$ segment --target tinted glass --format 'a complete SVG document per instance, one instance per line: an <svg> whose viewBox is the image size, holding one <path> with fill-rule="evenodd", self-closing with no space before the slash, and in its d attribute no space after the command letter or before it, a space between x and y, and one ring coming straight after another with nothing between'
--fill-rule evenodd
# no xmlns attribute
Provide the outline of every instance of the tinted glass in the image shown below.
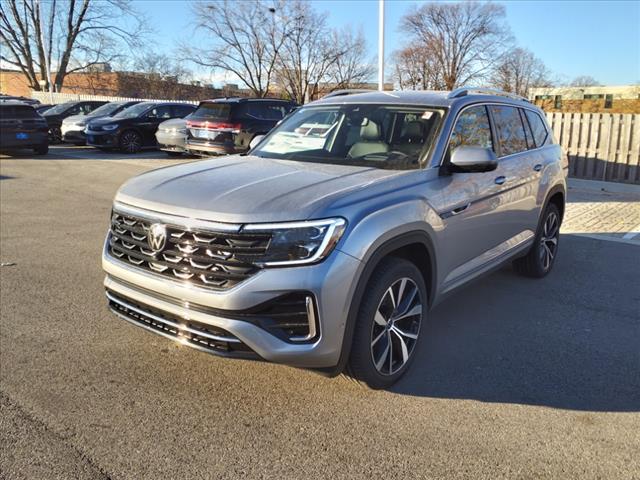
<svg viewBox="0 0 640 480"><path fill-rule="evenodd" d="M536 147L544 145L548 137L548 132L544 123L540 116L536 113L529 110L524 110L527 119L531 128L533 137Z"/></svg>
<svg viewBox="0 0 640 480"><path fill-rule="evenodd" d="M56 105L52 107L48 110L46 112L47 115L53 115L60 114L64 112L70 107L75 104L73 103L75 102L67 102L65 103Z"/></svg>
<svg viewBox="0 0 640 480"><path fill-rule="evenodd" d="M167 119L172 118L172 109L170 105L162 105L164 106L159 106L151 109L146 115L147 118L152 118Z"/></svg>
<svg viewBox="0 0 640 480"><path fill-rule="evenodd" d="M32 107L19 105L15 106L0 105L0 114L1 118L12 119L39 118L38 114Z"/></svg>
<svg viewBox="0 0 640 480"><path fill-rule="evenodd" d="M100 115L108 116L114 113L124 105L124 103L116 102L112 102L103 105L91 111L91 116L102 116Z"/></svg>
<svg viewBox="0 0 640 480"><path fill-rule="evenodd" d="M173 106L174 112L174 116L177 117L182 118L192 113L195 109L195 107L193 107L186 105L175 105Z"/></svg>
<svg viewBox="0 0 640 480"><path fill-rule="evenodd" d="M391 105L349 104L318 107L300 108L269 133L258 149L253 150L252 154L262 157L294 160L304 162L324 163L359 166L393 170L406 170L420 168L421 154L426 151L433 141L432 133L442 116L441 110L424 107L407 107ZM410 139L397 143L393 140L401 137L401 122L392 121L395 117L411 115L420 126L411 130L418 133Z"/></svg>
<svg viewBox="0 0 640 480"><path fill-rule="evenodd" d="M527 143L525 131L518 109L514 107L502 106L494 106L490 106L496 127L501 156L505 156L520 152L527 150Z"/></svg>
<svg viewBox="0 0 640 480"><path fill-rule="evenodd" d="M112 117L114 118L133 118L137 117L149 109L149 108L155 104L146 102L144 103L139 103L135 105L129 107L121 111Z"/></svg>
<svg viewBox="0 0 640 480"><path fill-rule="evenodd" d="M459 116L457 120L450 139L449 148L449 153L459 146L479 146L485 148L492 148L492 142L489 118L485 106L476 106L465 109Z"/></svg>
<svg viewBox="0 0 640 480"><path fill-rule="evenodd" d="M205 103L200 105L192 115L191 118L206 119L226 120L230 118L231 112L231 104L227 103Z"/></svg>

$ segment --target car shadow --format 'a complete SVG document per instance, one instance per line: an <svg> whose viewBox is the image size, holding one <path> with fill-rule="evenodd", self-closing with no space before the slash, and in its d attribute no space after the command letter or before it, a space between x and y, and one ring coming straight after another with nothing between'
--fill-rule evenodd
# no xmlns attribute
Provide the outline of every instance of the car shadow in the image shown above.
<svg viewBox="0 0 640 480"><path fill-rule="evenodd" d="M433 309L423 331L424 336L411 369L391 390L398 394L440 398L471 399L480 401L534 405L576 410L634 412L640 411L640 289L640 248L636 246L563 235L560 253L554 271L543 280L521 278L507 267L460 290Z"/></svg>

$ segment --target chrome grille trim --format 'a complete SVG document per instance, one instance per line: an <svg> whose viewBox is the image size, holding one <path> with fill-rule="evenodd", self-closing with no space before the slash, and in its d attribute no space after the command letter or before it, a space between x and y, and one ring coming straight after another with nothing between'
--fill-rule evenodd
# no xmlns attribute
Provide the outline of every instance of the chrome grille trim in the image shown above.
<svg viewBox="0 0 640 480"><path fill-rule="evenodd" d="M106 246L108 253L112 258L158 276L181 281L191 286L199 286L207 289L226 290L253 276L263 268L253 262L266 252L271 238L270 234L250 232L246 233L192 230L184 226L172 224L163 224L166 229L166 242L159 251L152 250L148 241L152 225L159 222L150 216L136 217L114 208L112 215L111 226Z"/></svg>
<svg viewBox="0 0 640 480"><path fill-rule="evenodd" d="M142 310L124 301L113 296L107 290L106 295L109 300L125 308L154 321L170 327L173 329L183 332L187 332L213 340L232 343L240 343L240 340L234 337L227 337L214 335L179 324L155 315L150 312Z"/></svg>

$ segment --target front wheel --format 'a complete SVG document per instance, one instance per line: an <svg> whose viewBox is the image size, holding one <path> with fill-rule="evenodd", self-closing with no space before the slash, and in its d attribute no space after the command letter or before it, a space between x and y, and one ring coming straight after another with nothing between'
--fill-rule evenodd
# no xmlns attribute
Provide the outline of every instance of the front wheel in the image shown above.
<svg viewBox="0 0 640 480"><path fill-rule="evenodd" d="M555 204L549 203L546 208L532 247L526 256L514 260L513 265L516 272L522 275L535 278L541 278L547 275L551 270L557 257L560 229L560 215L558 207Z"/></svg>
<svg viewBox="0 0 640 480"><path fill-rule="evenodd" d="M121 150L127 153L135 153L139 152L142 147L142 137L136 132L132 130L127 130L121 134L119 143Z"/></svg>
<svg viewBox="0 0 640 480"><path fill-rule="evenodd" d="M412 263L400 258L388 257L377 267L367 285L366 293L359 310L355 328L353 343L349 360L348 371L350 375L375 389L390 387L404 375L415 357L421 331L421 326L427 314L427 294L425 281L419 269Z"/></svg>

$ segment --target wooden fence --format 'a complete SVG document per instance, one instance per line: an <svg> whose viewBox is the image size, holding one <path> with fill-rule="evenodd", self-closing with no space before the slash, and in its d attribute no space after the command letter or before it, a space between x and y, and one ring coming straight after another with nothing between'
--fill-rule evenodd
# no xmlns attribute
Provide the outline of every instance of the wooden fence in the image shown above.
<svg viewBox="0 0 640 480"><path fill-rule="evenodd" d="M555 137L569 157L569 174L573 177L587 179L613 181L640 184L640 169L639 165L640 147L640 114L567 113L550 112L546 115Z"/></svg>

